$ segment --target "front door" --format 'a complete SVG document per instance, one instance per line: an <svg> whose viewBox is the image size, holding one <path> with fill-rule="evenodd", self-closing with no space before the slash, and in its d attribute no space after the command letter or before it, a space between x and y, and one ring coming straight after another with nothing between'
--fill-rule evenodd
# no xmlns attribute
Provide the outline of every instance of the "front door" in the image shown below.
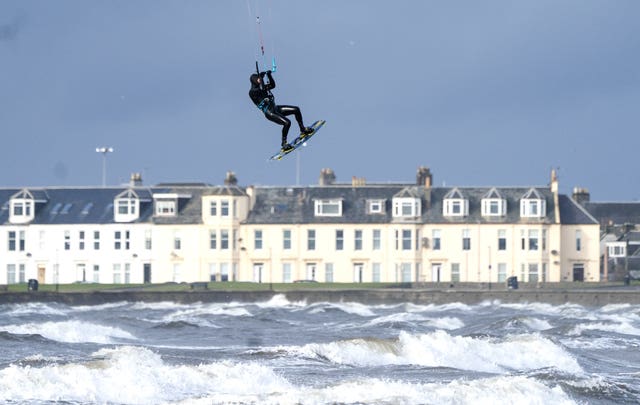
<svg viewBox="0 0 640 405"><path fill-rule="evenodd" d="M363 281L363 273L364 265L361 263L354 263L354 282L358 283L362 283Z"/></svg>
<svg viewBox="0 0 640 405"><path fill-rule="evenodd" d="M262 263L255 263L253 266L253 281L259 283L263 282L262 281L262 277L263 265Z"/></svg>
<svg viewBox="0 0 640 405"><path fill-rule="evenodd" d="M309 280L316 280L316 264L314 263L307 263L306 266L306 279Z"/></svg>
<svg viewBox="0 0 640 405"><path fill-rule="evenodd" d="M433 264L432 265L432 282L440 282L440 274L442 266L440 263L435 263Z"/></svg>
<svg viewBox="0 0 640 405"><path fill-rule="evenodd" d="M578 282L583 282L584 280L584 265L582 264L574 264L573 267L573 281Z"/></svg>
<svg viewBox="0 0 640 405"><path fill-rule="evenodd" d="M151 283L152 275L151 268L151 264L149 263L144 263L143 266L143 273L144 278L143 279L145 284Z"/></svg>
<svg viewBox="0 0 640 405"><path fill-rule="evenodd" d="M40 284L44 284L45 283L46 267L43 265L38 265L37 271L38 271L37 277L38 281Z"/></svg>

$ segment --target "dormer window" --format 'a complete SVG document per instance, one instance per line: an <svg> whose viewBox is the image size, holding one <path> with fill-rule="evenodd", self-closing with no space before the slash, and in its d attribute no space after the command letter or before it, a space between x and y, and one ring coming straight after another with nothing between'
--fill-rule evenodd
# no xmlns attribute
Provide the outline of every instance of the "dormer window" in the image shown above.
<svg viewBox="0 0 640 405"><path fill-rule="evenodd" d="M9 216L10 214L9 222L14 223L27 223L31 221L35 218L36 207L36 203L47 203L47 198L44 192L36 190L32 191L25 189L12 196L9 202Z"/></svg>
<svg viewBox="0 0 640 405"><path fill-rule="evenodd" d="M546 216L546 201L536 189L532 188L521 198L520 205L520 216L526 218L541 218Z"/></svg>
<svg viewBox="0 0 640 405"><path fill-rule="evenodd" d="M416 187L406 187L393 196L392 204L393 208L393 218L418 218L421 214L421 195Z"/></svg>
<svg viewBox="0 0 640 405"><path fill-rule="evenodd" d="M157 200L155 204L156 209L154 213L158 216L174 216L176 211L176 200Z"/></svg>
<svg viewBox="0 0 640 405"><path fill-rule="evenodd" d="M342 215L342 200L337 199L333 200L314 200L315 216L329 216L338 217Z"/></svg>
<svg viewBox="0 0 640 405"><path fill-rule="evenodd" d="M114 218L115 222L130 222L138 219L140 211L140 206L141 200L137 193L134 190L130 189L122 192L114 198ZM143 201L150 201L146 199Z"/></svg>
<svg viewBox="0 0 640 405"><path fill-rule="evenodd" d="M613 242L607 244L608 254L609 257L616 258L625 257L626 255L626 242Z"/></svg>
<svg viewBox="0 0 640 405"><path fill-rule="evenodd" d="M483 196L482 201L482 216L497 217L506 215L506 210L507 206L506 201L497 190L496 188L492 188L488 193Z"/></svg>
<svg viewBox="0 0 640 405"><path fill-rule="evenodd" d="M118 215L135 215L136 213L137 200L132 198L124 198L116 201L117 211Z"/></svg>
<svg viewBox="0 0 640 405"><path fill-rule="evenodd" d="M385 200L381 199L374 199L370 200L367 200L367 213L370 214L384 214L385 210Z"/></svg>
<svg viewBox="0 0 640 405"><path fill-rule="evenodd" d="M447 193L444 198L443 211L443 216L458 217L463 217L468 215L469 210L469 206L468 201L463 195L458 188L454 188L454 189Z"/></svg>
<svg viewBox="0 0 640 405"><path fill-rule="evenodd" d="M31 216L33 204L33 200L16 200L11 201L11 212L13 216Z"/></svg>
<svg viewBox="0 0 640 405"><path fill-rule="evenodd" d="M403 198L393 198L393 217L416 217L420 215L421 209L420 199L416 198Z"/></svg>

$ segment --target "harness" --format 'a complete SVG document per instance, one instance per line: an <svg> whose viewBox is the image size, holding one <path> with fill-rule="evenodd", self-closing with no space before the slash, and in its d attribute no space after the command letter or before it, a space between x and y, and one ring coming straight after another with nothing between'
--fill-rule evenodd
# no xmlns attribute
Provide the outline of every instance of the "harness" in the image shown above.
<svg viewBox="0 0 640 405"><path fill-rule="evenodd" d="M261 100L259 104L257 104L257 108L266 113L269 108L270 108L272 99L268 97L265 97L265 98Z"/></svg>

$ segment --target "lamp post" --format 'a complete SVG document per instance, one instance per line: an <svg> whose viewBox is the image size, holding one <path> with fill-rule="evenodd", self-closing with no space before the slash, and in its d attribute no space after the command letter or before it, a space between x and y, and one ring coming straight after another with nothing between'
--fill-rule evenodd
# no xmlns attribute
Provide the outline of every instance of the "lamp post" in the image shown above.
<svg viewBox="0 0 640 405"><path fill-rule="evenodd" d="M115 150L111 147L97 147L96 150L97 153L102 153L103 158L102 161L102 187L106 187L106 157L107 153L115 152L113 151Z"/></svg>

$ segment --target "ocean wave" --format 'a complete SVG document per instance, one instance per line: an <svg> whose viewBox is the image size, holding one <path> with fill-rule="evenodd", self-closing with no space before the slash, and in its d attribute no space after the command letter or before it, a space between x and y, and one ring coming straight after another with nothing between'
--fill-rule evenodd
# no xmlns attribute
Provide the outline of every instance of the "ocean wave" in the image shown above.
<svg viewBox="0 0 640 405"><path fill-rule="evenodd" d="M447 383L409 383L390 379L366 378L339 382L325 387L307 387L297 386L285 391L268 393L254 393L250 387L239 397L235 395L219 395L187 400L181 403L187 404L264 403L287 405L344 404L459 404L490 404L494 405L513 404L548 405L546 404L567 405L576 403L558 386L554 385L550 387L533 379L520 376L507 376L473 380L464 380Z"/></svg>
<svg viewBox="0 0 640 405"><path fill-rule="evenodd" d="M430 333L417 335L401 332L397 339L350 339L328 343L310 344L300 347L290 348L292 353L310 358L316 357L332 363L355 366L414 365L430 367L443 367L493 373L505 373L511 370L530 370L551 367L568 372L577 373L583 371L576 360L561 347L547 339L535 334L508 336L502 339L453 336L441 330Z"/></svg>
<svg viewBox="0 0 640 405"><path fill-rule="evenodd" d="M22 366L14 364L0 371L0 401L9 402L62 401L66 402L117 403L131 404L173 402L191 398L196 399L208 395L216 397L242 398L248 390L258 399L274 393L291 391L292 385L269 368L255 363L244 363L222 362L195 366L187 365L167 365L158 354L141 347L122 346L114 349L104 349L94 353L90 361L39 367Z"/></svg>
<svg viewBox="0 0 640 405"><path fill-rule="evenodd" d="M54 304L34 302L35 303L26 303L3 305L0 306L0 312L4 316L11 317L15 317L29 315L38 315L61 316L66 316L69 311L69 307L62 306L58 304Z"/></svg>
<svg viewBox="0 0 640 405"><path fill-rule="evenodd" d="M39 335L50 340L67 343L93 343L106 344L115 343L116 339L136 340L137 338L124 330L114 327L100 325L81 321L63 321L59 322L52 322L34 323L15 325L4 325L0 326L0 331L4 331L16 335Z"/></svg>

